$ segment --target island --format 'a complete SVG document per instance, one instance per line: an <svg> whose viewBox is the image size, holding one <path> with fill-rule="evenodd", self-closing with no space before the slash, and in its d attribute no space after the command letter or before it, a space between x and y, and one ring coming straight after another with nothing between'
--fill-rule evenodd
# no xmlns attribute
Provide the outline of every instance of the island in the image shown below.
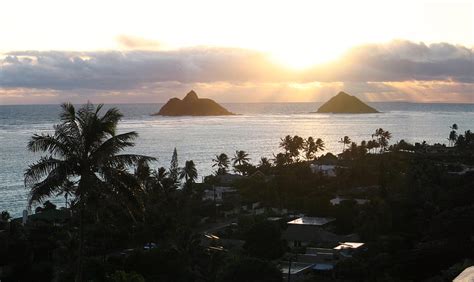
<svg viewBox="0 0 474 282"><path fill-rule="evenodd" d="M349 113L353 114L366 113L378 113L379 111L369 106L356 97L341 91L335 96L325 103L318 109L317 113Z"/></svg>
<svg viewBox="0 0 474 282"><path fill-rule="evenodd" d="M195 91L191 90L182 100L178 98L172 98L161 108L159 112L153 115L172 116L210 116L231 115L235 115L214 101L210 99L204 98L199 98Z"/></svg>

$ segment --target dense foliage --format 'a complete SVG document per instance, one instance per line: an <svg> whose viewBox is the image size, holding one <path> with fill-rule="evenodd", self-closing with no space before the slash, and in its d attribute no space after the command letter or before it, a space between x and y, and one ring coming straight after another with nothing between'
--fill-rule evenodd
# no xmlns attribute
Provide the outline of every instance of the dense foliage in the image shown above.
<svg viewBox="0 0 474 282"><path fill-rule="evenodd" d="M25 174L25 182L30 191L30 204L38 206L26 225L2 211L0 219L0 280L6 281L281 281L282 276L276 264L290 251L282 238L285 224L266 220L274 210L288 209L311 216L330 216L336 218L334 232L338 234L357 233L368 246L367 252L338 263L331 277L306 277L318 281L420 281L428 279L450 280L472 262L474 251L474 171L470 170L474 163L474 134L468 131L458 135L458 125L452 125L448 140L450 146L421 143L411 144L402 140L390 146L391 133L380 128L366 141L354 144L347 135L341 138L341 155L321 154L325 148L323 140L311 137L287 136L281 139L281 151L271 159L263 157L254 165L246 152L239 149L231 159L224 152L214 157L215 175L206 178L205 183L195 183L198 175L194 162L189 160L180 168L176 149L169 168L153 168L153 158L119 153L132 145L137 133L116 134L116 127L122 115L114 108L101 115L101 107L88 104L78 110L66 103L53 135L33 135L27 148L46 155L28 168ZM219 184L221 177L228 176L231 164L239 176L233 184L241 198L240 202L233 201L218 206L211 200L202 200L205 190ZM269 210L260 216L250 214L224 218L221 213L255 202ZM228 228L218 235L241 247L223 247L209 234L214 227L225 224ZM313 168L327 164L337 164L336 175L331 176ZM60 209L46 200L59 194L65 197L65 208ZM337 196L347 199L335 205L329 201Z"/></svg>

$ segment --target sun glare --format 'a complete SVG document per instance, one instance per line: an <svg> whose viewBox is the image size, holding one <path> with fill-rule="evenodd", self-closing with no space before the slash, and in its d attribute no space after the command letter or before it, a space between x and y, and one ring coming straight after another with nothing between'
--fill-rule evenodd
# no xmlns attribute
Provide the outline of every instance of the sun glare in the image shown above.
<svg viewBox="0 0 474 282"><path fill-rule="evenodd" d="M276 62L290 68L298 70L309 68L316 65L332 61L338 58L343 54L344 50L336 47L331 49L329 46L314 46L303 48L296 46L286 46L286 48L282 48L279 50L269 51L270 57Z"/></svg>

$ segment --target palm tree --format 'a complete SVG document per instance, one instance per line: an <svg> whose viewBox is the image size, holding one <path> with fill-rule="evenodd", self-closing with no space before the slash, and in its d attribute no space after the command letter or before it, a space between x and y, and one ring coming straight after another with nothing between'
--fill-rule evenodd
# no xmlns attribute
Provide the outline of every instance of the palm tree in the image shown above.
<svg viewBox="0 0 474 282"><path fill-rule="evenodd" d="M234 158L232 158L234 170L235 172L239 172L243 175L246 167L249 165L249 161L250 159L248 153L242 150L235 152Z"/></svg>
<svg viewBox="0 0 474 282"><path fill-rule="evenodd" d="M313 137L310 136L305 140L304 147L305 154L306 160L311 160L314 158L314 154L315 154L317 150L316 148L316 144Z"/></svg>
<svg viewBox="0 0 474 282"><path fill-rule="evenodd" d="M78 268L76 275L76 281L82 281L82 262L84 237L83 218L84 211L97 209L101 198L106 195L128 199L128 201L117 201L127 206L134 193L131 184L135 178L126 169L134 166L140 161L150 161L154 158L139 155L127 154L117 154L125 149L134 145L133 140L139 135L135 132L129 132L121 134L116 134L116 127L123 115L115 108L108 109L104 115L100 114L103 104L96 107L92 103L88 103L77 111L72 104L66 103L61 105L60 123L54 127L54 134L36 134L32 136L28 144L28 149L33 152L41 152L47 154L38 161L30 165L25 172L25 185L30 188L28 204L30 208L34 204L39 203L55 194L60 194L66 191L67 183L72 182L78 187L72 191L80 211L80 234Z"/></svg>
<svg viewBox="0 0 474 282"><path fill-rule="evenodd" d="M451 131L448 138L449 144L450 146L454 146L458 137L458 135L456 131L458 130L458 128L457 124L452 124L454 125L450 126Z"/></svg>
<svg viewBox="0 0 474 282"><path fill-rule="evenodd" d="M217 171L215 172L219 175L222 174L226 174L230 163L229 158L225 153L221 153L220 155L216 155L216 156L212 161L214 162L213 167L217 167Z"/></svg>
<svg viewBox="0 0 474 282"><path fill-rule="evenodd" d="M293 140L293 138L289 135L288 135L283 138L279 139L281 140L279 146L285 150L285 153L289 153L290 152L291 144Z"/></svg>
<svg viewBox="0 0 474 282"><path fill-rule="evenodd" d="M233 164L234 166L238 165L242 165L248 163L250 159L248 156L249 156L249 154L242 150L235 152L234 158L232 158Z"/></svg>
<svg viewBox="0 0 474 282"><path fill-rule="evenodd" d="M325 145L324 141L320 138L319 137L316 141L316 147L317 151L324 151L325 149Z"/></svg>
<svg viewBox="0 0 474 282"><path fill-rule="evenodd" d="M343 144L343 148L342 152L344 152L345 148L345 146L351 144L351 139L347 136L345 136L338 141L338 142Z"/></svg>
<svg viewBox="0 0 474 282"><path fill-rule="evenodd" d="M191 160L185 162L185 166L181 169L179 177L181 179L185 179L186 184L190 183L194 183L197 178L198 175L196 167L193 161Z"/></svg>
<svg viewBox="0 0 474 282"><path fill-rule="evenodd" d="M368 145L367 141L363 140L364 141L361 141L359 148L358 146L358 151L360 156L365 156L367 153Z"/></svg>
<svg viewBox="0 0 474 282"><path fill-rule="evenodd" d="M379 147L379 146L376 140L369 140L367 143L367 150L368 148L369 152L372 152L372 150Z"/></svg>
<svg viewBox="0 0 474 282"><path fill-rule="evenodd" d="M323 140L319 138L317 140L313 140L315 139L311 136L307 138L304 143L305 156L307 160L312 160L315 156L315 154L319 151L323 151L325 147Z"/></svg>
<svg viewBox="0 0 474 282"><path fill-rule="evenodd" d="M453 147L456 142L458 138L458 135L456 131L454 130L452 130L449 135L448 139L449 141L449 145Z"/></svg>
<svg viewBox="0 0 474 282"><path fill-rule="evenodd" d="M152 176L158 181L160 181L167 177L168 177L168 173L166 169L167 168L161 167L157 170L153 171Z"/></svg>
<svg viewBox="0 0 474 282"><path fill-rule="evenodd" d="M300 150L302 150L304 146L304 139L301 137L296 135L292 138L292 142L290 144L290 152L289 150L290 155L292 158L292 160L298 162L299 160Z"/></svg>
<svg viewBox="0 0 474 282"><path fill-rule="evenodd" d="M392 136L390 132L388 131L386 131L381 128L378 128L372 136L373 138L376 137L378 142L376 143L379 145L380 149L380 153L381 153L386 150L387 146L388 148L389 140L390 140Z"/></svg>
<svg viewBox="0 0 474 282"><path fill-rule="evenodd" d="M261 157L259 164L259 168L260 167L268 168L271 167L271 163L269 159L266 157Z"/></svg>
<svg viewBox="0 0 474 282"><path fill-rule="evenodd" d="M291 158L289 154L290 153L279 153L275 155L274 156L273 161L276 167L280 168L286 165L287 164L291 163Z"/></svg>

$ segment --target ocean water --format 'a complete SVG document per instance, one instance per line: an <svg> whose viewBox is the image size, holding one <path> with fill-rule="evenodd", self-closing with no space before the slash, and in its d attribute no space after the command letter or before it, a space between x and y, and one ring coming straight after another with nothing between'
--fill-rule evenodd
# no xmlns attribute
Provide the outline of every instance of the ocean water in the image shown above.
<svg viewBox="0 0 474 282"><path fill-rule="evenodd" d="M169 117L151 116L150 114L158 111L162 104L131 104L107 105L118 107L125 116L119 127L119 132L134 131L139 133L136 145L130 152L157 157L158 161L154 166L169 166L173 149L177 147L179 160L182 166L186 160L193 160L196 164L200 178L213 172L212 159L216 154L224 152L231 156L237 150L246 150L255 164L263 156L270 158L281 150L277 147L281 138L288 134L306 137L311 136L324 139L327 151L338 153L343 149L337 141L346 134L354 141L368 140L375 129L381 127L393 133L392 143L402 139L412 142L447 143L450 125L454 123L458 124L460 133L468 129L474 130L474 104L424 104L402 103L371 103L383 113L354 115L346 114L314 114L320 103L263 103L261 104L222 104L231 111L240 114L235 116L215 117ZM23 184L23 173L29 164L40 158L41 154L34 154L26 150L26 145L30 137L35 133L52 132L52 127L58 121L59 105L25 105L23 106L0 106L0 211L7 210L17 217L26 206L28 191ZM56 203L62 204L62 199L55 199Z"/></svg>

